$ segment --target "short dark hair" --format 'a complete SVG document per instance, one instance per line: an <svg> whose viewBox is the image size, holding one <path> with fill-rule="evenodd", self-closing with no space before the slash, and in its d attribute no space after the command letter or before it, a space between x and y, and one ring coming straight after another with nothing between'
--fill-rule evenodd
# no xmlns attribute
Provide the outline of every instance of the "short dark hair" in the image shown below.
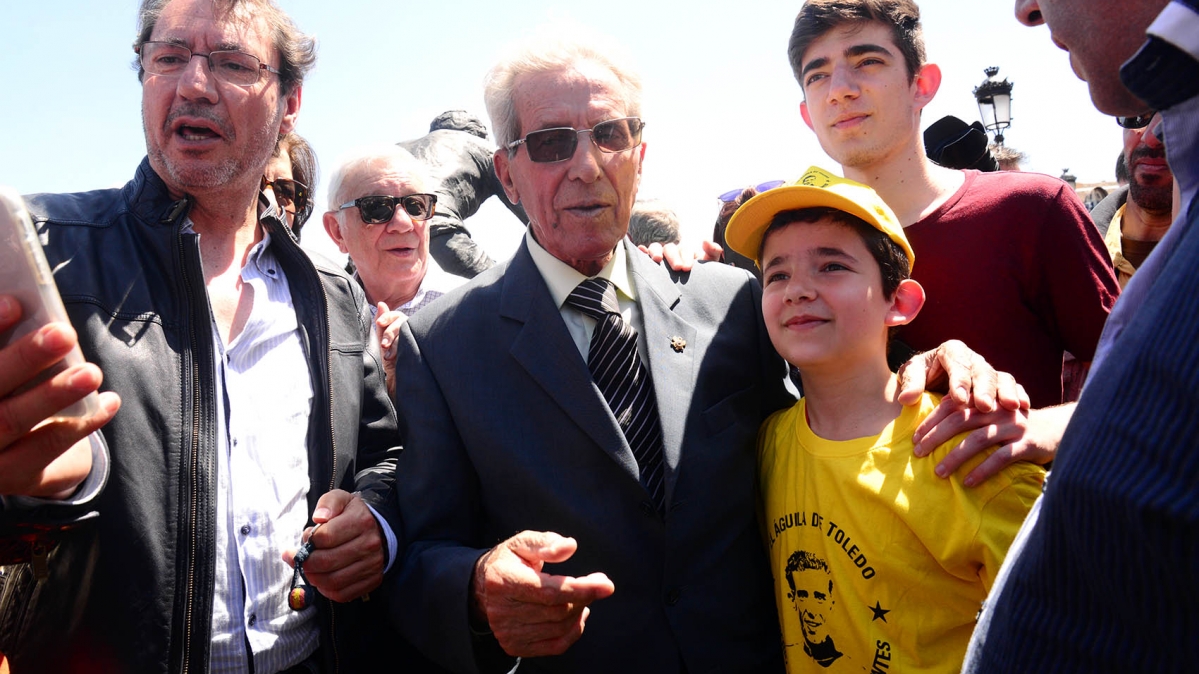
<svg viewBox="0 0 1199 674"><path fill-rule="evenodd" d="M301 32L289 16L271 0L210 0L218 15L231 13L242 7L250 7L248 14L266 21L271 41L280 56L279 76L282 93L286 96L302 85L304 77L315 66L316 54L316 43L312 37ZM149 40L162 13L171 0L142 0L139 10L138 31L134 41L134 50L139 50L142 45ZM134 65L140 82L144 77L144 71L141 66L140 57L135 57ZM268 55L254 55L265 60Z"/></svg>
<svg viewBox="0 0 1199 674"><path fill-rule="evenodd" d="M1129 182L1129 174L1127 166L1125 154L1122 150L1118 156L1115 168L1115 174L1117 183L1125 183Z"/></svg>
<svg viewBox="0 0 1199 674"><path fill-rule="evenodd" d="M726 244L725 233L729 222L737 210L746 202L758 194L755 186L745 187L734 200L722 203L714 226L713 241L722 247L723 253L722 262L750 272L761 282L761 270L754 261L733 250Z"/></svg>
<svg viewBox="0 0 1199 674"><path fill-rule="evenodd" d="M788 226L799 223L815 223L826 219L853 229L858 234L880 268L883 294L889 301L894 295L901 281L910 278L911 265L904 249L886 234L855 215L830 207L812 207L782 211L775 215L764 233L758 257L761 261L767 239L774 233Z"/></svg>
<svg viewBox="0 0 1199 674"><path fill-rule="evenodd" d="M793 599L796 591L794 576L797 572L809 570L823 571L827 576L831 573L827 562L810 552L800 550L792 553L789 558L784 571L790 590L789 596ZM833 584L830 577L830 590Z"/></svg>
<svg viewBox="0 0 1199 674"><path fill-rule="evenodd" d="M812 43L830 31L845 24L862 24L877 22L890 26L896 45L902 54L908 71L909 81L913 80L926 59L919 9L913 0L807 0L797 16L788 46L788 56L795 76L803 89L802 69L804 55Z"/></svg>

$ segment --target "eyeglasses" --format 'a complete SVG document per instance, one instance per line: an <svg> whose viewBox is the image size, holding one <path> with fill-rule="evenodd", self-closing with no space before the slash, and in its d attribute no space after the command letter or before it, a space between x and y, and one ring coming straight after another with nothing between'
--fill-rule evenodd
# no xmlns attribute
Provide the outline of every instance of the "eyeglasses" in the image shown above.
<svg viewBox="0 0 1199 674"><path fill-rule="evenodd" d="M358 206L362 220L366 225L384 224L390 222L394 216L396 204L400 204L408 216L415 221L420 221L428 219L434 214L437 197L432 194L414 194L399 197L374 195L361 197L341 205L337 210L342 210Z"/></svg>
<svg viewBox="0 0 1199 674"><path fill-rule="evenodd" d="M278 178L272 181L268 180L264 177L262 183L262 188L271 187L280 207L302 221L306 221L313 207L308 187L302 183L290 179Z"/></svg>
<svg viewBox="0 0 1199 674"><path fill-rule="evenodd" d="M720 195L718 198L721 202L730 203L736 200L747 188L736 188ZM784 180L769 181L753 186L756 192L760 193L780 186L784 184Z"/></svg>
<svg viewBox="0 0 1199 674"><path fill-rule="evenodd" d="M215 78L230 84L246 87L253 85L259 81L262 71L279 74L279 70L262 63L257 57L244 52L233 50L219 50L204 54L193 52L185 46L171 42L148 41L135 48L143 69L149 73L162 76L178 76L187 66L193 57L198 56L204 57L208 63L209 70Z"/></svg>
<svg viewBox="0 0 1199 674"><path fill-rule="evenodd" d="M1127 129L1139 129L1147 127L1151 123L1156 112L1150 112L1145 114L1136 116L1117 116L1115 119L1117 124L1121 127Z"/></svg>
<svg viewBox="0 0 1199 674"><path fill-rule="evenodd" d="M568 127L558 127L529 132L524 138L511 142L505 147L514 152L519 145L524 144L531 161L539 163L559 162L570 159L574 154L578 145L579 134L589 133L593 143L604 153L614 153L627 150L639 144L645 124L639 117L626 117L600 122L590 129L576 129Z"/></svg>

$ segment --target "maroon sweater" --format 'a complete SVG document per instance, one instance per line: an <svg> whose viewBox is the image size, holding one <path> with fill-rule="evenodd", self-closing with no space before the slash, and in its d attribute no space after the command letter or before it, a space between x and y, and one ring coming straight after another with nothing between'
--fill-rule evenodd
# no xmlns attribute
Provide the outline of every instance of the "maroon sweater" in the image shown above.
<svg viewBox="0 0 1199 674"><path fill-rule="evenodd" d="M1034 408L1062 402L1062 362L1064 350L1087 362L1092 358L1101 330L1120 290L1102 240L1081 202L1065 182L1045 175L1028 173L965 171L965 181L961 188L931 215L905 229L916 256L913 276L927 292L927 303L912 324L901 327L895 337L916 350L928 350L947 340L959 339L983 356L994 368L1011 373L1027 390Z"/></svg>

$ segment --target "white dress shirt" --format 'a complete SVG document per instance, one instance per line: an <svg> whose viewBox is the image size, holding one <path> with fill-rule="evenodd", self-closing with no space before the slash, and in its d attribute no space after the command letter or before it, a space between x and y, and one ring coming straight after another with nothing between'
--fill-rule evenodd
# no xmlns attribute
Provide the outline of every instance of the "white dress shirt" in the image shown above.
<svg viewBox="0 0 1199 674"><path fill-rule="evenodd" d="M580 310L565 303L570 294L580 283L588 278L544 249L533 237L531 229L526 232L525 240L534 263L545 282L575 344L585 363L588 358L590 343L597 321ZM623 320L635 328L638 336L638 352L643 363L648 363L648 350L635 288L631 278L623 240L615 248L612 259L595 277L608 279L615 286Z"/></svg>
<svg viewBox="0 0 1199 674"><path fill-rule="evenodd" d="M218 402L217 427L224 430L217 438L217 483L216 572L209 671L214 672L246 672L252 652L255 672L275 672L296 665L317 650L320 634L315 606L299 612L289 609L286 599L294 572L281 559L282 551L298 547L308 516L309 469L306 437L314 389L287 280L270 249L270 238L267 234L250 252L240 278L253 299L250 314L242 331L226 345L213 321L212 337L218 357L215 366Z"/></svg>

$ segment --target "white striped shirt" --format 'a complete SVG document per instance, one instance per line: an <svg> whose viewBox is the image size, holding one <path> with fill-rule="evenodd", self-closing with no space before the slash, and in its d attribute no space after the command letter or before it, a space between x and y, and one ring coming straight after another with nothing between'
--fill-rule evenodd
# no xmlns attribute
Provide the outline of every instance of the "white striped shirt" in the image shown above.
<svg viewBox="0 0 1199 674"><path fill-rule="evenodd" d="M293 570L281 560L281 551L297 547L308 518L307 497L310 483L306 440L313 387L287 280L270 249L268 236L251 249L241 273L242 284L252 292L252 308L244 329L226 345L213 321L212 333L217 355L216 382L224 404L218 406L218 457L218 473L215 588L209 672L248 672L247 642L258 674L274 673L299 663L316 650L320 635L316 607L292 612L286 602Z"/></svg>

